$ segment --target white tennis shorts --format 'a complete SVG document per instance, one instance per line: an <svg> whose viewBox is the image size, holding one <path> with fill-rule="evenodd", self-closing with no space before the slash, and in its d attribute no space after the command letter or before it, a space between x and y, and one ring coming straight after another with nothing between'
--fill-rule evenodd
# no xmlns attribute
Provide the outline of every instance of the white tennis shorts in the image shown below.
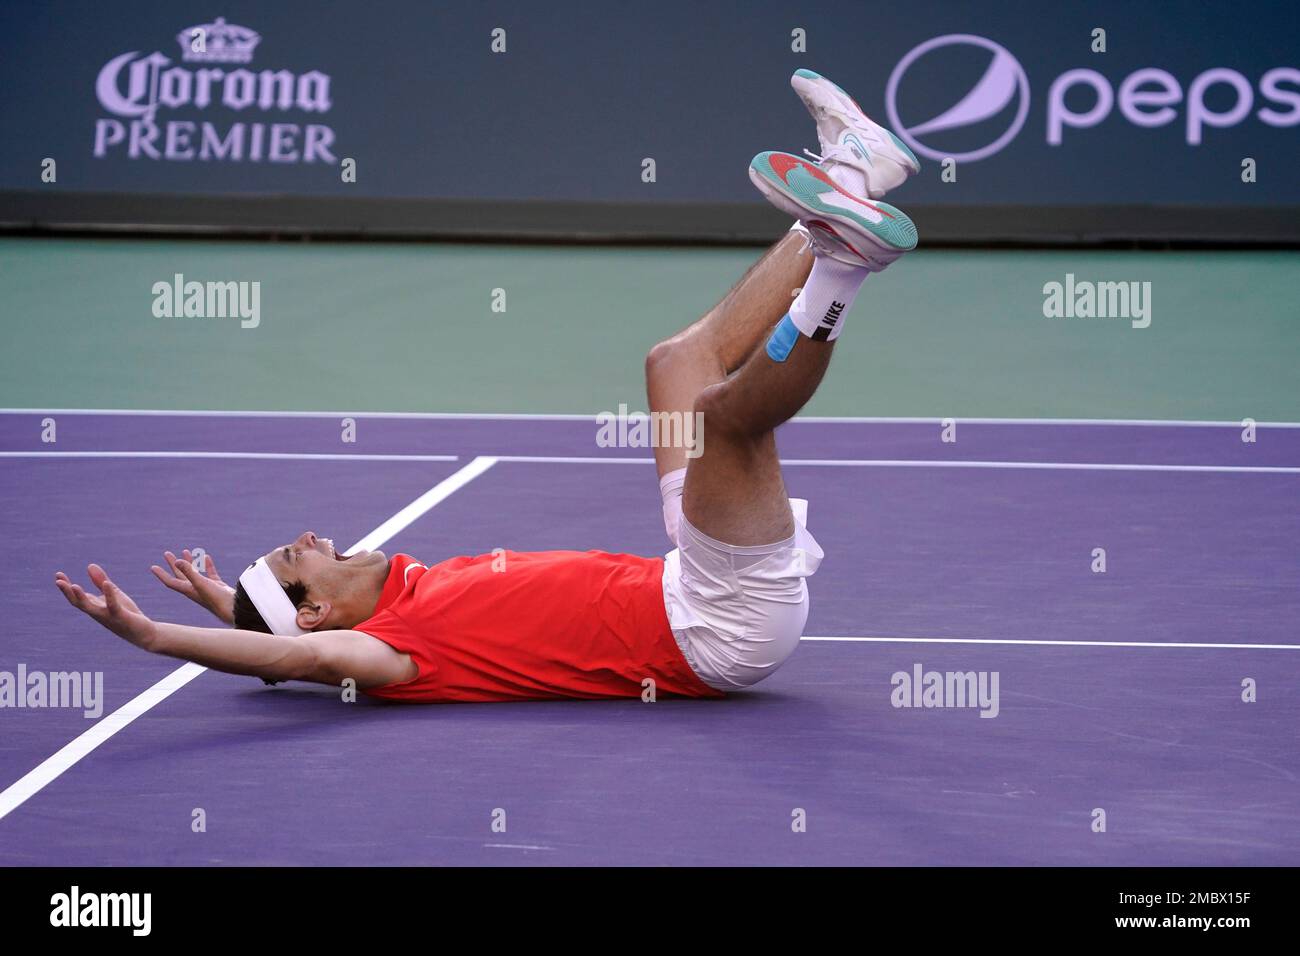
<svg viewBox="0 0 1300 956"><path fill-rule="evenodd" d="M676 547L664 557L663 592L670 625L685 659L705 684L725 692L751 686L773 673L798 646L810 606L806 578L815 572L825 554L806 528L807 501L791 498L796 527L795 534L782 541L760 546L733 546L709 537L690 524L681 511L685 468L666 474L661 481L666 532Z"/></svg>

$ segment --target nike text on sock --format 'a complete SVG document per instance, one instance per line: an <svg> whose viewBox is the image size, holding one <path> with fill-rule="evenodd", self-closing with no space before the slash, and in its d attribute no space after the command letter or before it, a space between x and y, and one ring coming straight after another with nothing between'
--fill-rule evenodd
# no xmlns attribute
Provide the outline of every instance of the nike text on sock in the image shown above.
<svg viewBox="0 0 1300 956"><path fill-rule="evenodd" d="M834 340L841 333L844 318L869 272L865 269L819 255L815 260L810 275L791 307L789 315L796 328L803 334L815 340Z"/></svg>

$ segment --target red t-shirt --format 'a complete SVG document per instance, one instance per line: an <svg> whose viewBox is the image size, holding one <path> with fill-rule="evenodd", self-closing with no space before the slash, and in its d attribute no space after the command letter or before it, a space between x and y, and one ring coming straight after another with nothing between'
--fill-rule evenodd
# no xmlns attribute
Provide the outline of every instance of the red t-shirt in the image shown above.
<svg viewBox="0 0 1300 956"><path fill-rule="evenodd" d="M421 702L502 701L534 699L640 697L646 677L654 680L656 693L708 698L726 696L701 682L682 656L669 625L661 588L663 560L595 551L505 552L454 558L427 568L408 555L395 555L374 615L356 628L409 655L419 666L419 676L406 682L366 689L366 694L387 699Z"/></svg>

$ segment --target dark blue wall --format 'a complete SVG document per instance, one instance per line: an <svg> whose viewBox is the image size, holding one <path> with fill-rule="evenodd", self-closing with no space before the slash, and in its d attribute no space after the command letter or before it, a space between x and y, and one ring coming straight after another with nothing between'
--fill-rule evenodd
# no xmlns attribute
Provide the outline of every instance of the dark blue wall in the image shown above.
<svg viewBox="0 0 1300 956"><path fill-rule="evenodd" d="M957 184L942 184L935 161L907 189L906 200L939 203L1172 203L1242 205L1300 204L1300 83L1300 3L942 2L796 3L789 1L623 3L250 2L243 0L108 3L4 1L0 11L0 190L40 189L40 160L58 160L58 189L143 192L640 200L754 200L744 166L758 149L816 147L810 121L787 85L790 71L803 66L825 72L853 92L868 111L885 118L887 81L908 51L941 34L969 33L994 41L1010 53L1005 76L1015 93L992 117L918 139L939 152L969 153L1006 131L1020 105L1015 62L1023 68L1029 96L1024 127L999 153L959 165ZM181 62L178 32L219 16L260 33L250 70L320 71L329 76L329 110L158 107L156 121L208 122L223 137L234 123L295 125L324 124L335 138L329 153L358 160L358 183L346 186L330 163L129 159L123 144L93 156L97 120L120 121L95 96L99 71L118 54L159 52L188 70L238 65ZM1165 70L1183 90L1171 123L1147 129L1122 117L1119 103L1092 129L1065 129L1061 145L1048 145L1048 92L1054 80L1069 69L1095 70L1117 94L1123 79L1140 67ZM896 105L904 126L914 127L953 107L974 87L993 57L984 47L956 43L922 56L901 77ZM1255 99L1248 116L1229 128L1206 128L1200 144L1188 144L1188 90L1199 75L1216 67L1237 71ZM1236 99L1231 87L1217 84L1204 97L1208 108L1224 112ZM1266 72L1289 67L1275 95L1270 103L1260 92ZM1065 96L1067 107L1084 112L1095 95L1081 86ZM1090 53L1090 31L1099 25L1108 31L1108 53ZM1242 184L1239 164L1248 155L1258 162L1258 183ZM808 53L791 53L790 32L797 26L807 30ZM507 54L489 51L491 29L507 29ZM655 158L659 181L646 185L640 178L642 158ZM1278 126L1259 119L1261 107L1279 112Z"/></svg>

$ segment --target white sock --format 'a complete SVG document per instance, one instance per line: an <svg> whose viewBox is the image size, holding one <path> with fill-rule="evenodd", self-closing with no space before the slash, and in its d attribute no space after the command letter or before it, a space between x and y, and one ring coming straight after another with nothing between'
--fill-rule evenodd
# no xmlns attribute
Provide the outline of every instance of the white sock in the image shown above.
<svg viewBox="0 0 1300 956"><path fill-rule="evenodd" d="M663 513L666 533L669 539L676 546L678 542L678 533L683 511L682 503L686 468L680 468L665 474L660 480L661 495L663 503Z"/></svg>
<svg viewBox="0 0 1300 956"><path fill-rule="evenodd" d="M810 274L801 291L790 308L789 316L796 328L803 334L817 340L833 341L841 332L845 315L851 306L863 282L870 273L865 269L823 256L817 256Z"/></svg>

